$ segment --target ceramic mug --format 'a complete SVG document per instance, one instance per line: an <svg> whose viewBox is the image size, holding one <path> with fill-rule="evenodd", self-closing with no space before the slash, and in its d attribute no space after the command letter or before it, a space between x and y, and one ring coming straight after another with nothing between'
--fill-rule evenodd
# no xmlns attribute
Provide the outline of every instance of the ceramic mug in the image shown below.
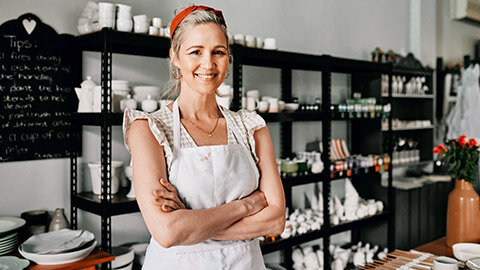
<svg viewBox="0 0 480 270"><path fill-rule="evenodd" d="M285 101L281 100L279 100L278 103L279 104L278 107L280 112L284 110L285 108Z"/></svg>
<svg viewBox="0 0 480 270"><path fill-rule="evenodd" d="M247 97L246 100L246 109L250 111L254 111L258 109L259 101L253 97Z"/></svg>
<svg viewBox="0 0 480 270"><path fill-rule="evenodd" d="M435 258L433 264L433 269L436 270L454 270L458 269L459 262L456 260L452 258L444 256L440 256Z"/></svg>
<svg viewBox="0 0 480 270"><path fill-rule="evenodd" d="M255 100L259 101L260 99L260 94L259 90L250 90L248 91L247 91L246 95L247 97L251 97L255 98Z"/></svg>
<svg viewBox="0 0 480 270"><path fill-rule="evenodd" d="M268 112L271 113L275 113L279 112L279 102L278 98L271 98L268 100L269 104L269 108Z"/></svg>
<svg viewBox="0 0 480 270"><path fill-rule="evenodd" d="M258 111L262 113L267 112L269 107L269 105L268 101L260 101L258 107Z"/></svg>

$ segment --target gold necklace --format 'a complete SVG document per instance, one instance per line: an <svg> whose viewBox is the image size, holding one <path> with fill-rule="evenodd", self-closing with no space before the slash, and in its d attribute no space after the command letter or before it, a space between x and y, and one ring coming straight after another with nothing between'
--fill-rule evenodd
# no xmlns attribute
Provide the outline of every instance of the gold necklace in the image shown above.
<svg viewBox="0 0 480 270"><path fill-rule="evenodd" d="M221 117L217 117L214 128L210 131L211 132L206 131L191 121L187 118L183 118L186 120L194 126L205 133L207 133L208 137L211 138L213 137L213 133L215 130L218 124L219 118Z"/></svg>

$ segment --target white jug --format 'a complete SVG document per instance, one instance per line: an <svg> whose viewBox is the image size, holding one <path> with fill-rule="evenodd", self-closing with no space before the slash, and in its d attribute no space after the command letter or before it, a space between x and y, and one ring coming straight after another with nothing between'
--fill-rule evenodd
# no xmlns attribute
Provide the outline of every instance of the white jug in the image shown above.
<svg viewBox="0 0 480 270"><path fill-rule="evenodd" d="M91 76L87 76L86 80L81 83L81 88L75 88L75 91L79 100L78 109L77 111L81 113L93 112L94 107L94 90L96 85L95 83L91 78Z"/></svg>

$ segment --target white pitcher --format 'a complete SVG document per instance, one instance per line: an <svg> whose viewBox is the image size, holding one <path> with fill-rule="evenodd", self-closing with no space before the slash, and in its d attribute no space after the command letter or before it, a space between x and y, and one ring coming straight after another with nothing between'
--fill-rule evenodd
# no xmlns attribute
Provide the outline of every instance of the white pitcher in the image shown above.
<svg viewBox="0 0 480 270"><path fill-rule="evenodd" d="M96 84L91 78L91 76L87 76L86 80L81 83L81 88L75 88L75 91L79 100L78 108L77 112L82 113L93 112L94 108L94 92Z"/></svg>

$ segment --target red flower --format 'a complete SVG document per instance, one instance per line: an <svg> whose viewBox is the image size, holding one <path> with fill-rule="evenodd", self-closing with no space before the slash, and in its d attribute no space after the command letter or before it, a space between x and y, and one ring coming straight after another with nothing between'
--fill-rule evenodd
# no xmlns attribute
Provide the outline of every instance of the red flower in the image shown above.
<svg viewBox="0 0 480 270"><path fill-rule="evenodd" d="M440 153L440 148L435 146L433 149L433 152L436 154Z"/></svg>
<svg viewBox="0 0 480 270"><path fill-rule="evenodd" d="M447 149L444 144L440 144L439 147L442 151L446 152L447 150Z"/></svg>
<svg viewBox="0 0 480 270"><path fill-rule="evenodd" d="M467 142L466 139L467 136L466 135L462 135L461 137L460 135L458 142L459 140L459 144L463 147L465 146Z"/></svg>
<svg viewBox="0 0 480 270"><path fill-rule="evenodd" d="M470 147L474 147L477 143L475 139L474 140L473 138L469 140L469 143Z"/></svg>

